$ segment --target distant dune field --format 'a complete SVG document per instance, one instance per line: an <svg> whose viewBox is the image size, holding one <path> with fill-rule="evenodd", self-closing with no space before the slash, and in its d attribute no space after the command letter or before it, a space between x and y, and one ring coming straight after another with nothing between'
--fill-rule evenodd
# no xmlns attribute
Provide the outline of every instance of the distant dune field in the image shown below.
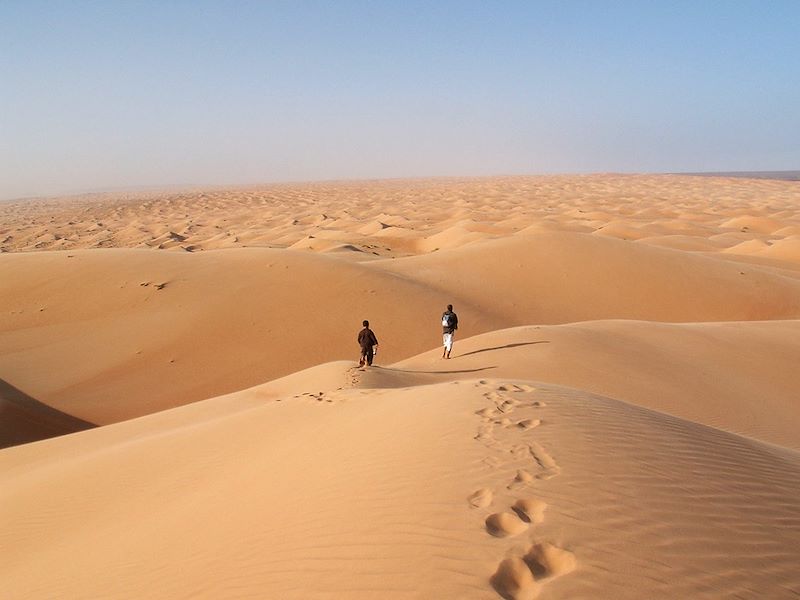
<svg viewBox="0 0 800 600"><path fill-rule="evenodd" d="M800 585L800 182L736 177L609 175L399 180L115 193L0 203L0 443L2 580L8 598L565 598L796 598ZM358 370L356 333L368 318L380 342L375 367ZM450 302L461 319L452 360L441 359L440 314Z"/></svg>

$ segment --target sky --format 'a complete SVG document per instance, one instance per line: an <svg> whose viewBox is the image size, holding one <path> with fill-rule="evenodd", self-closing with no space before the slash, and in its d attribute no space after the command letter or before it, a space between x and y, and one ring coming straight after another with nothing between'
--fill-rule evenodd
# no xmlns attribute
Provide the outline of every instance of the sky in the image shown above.
<svg viewBox="0 0 800 600"><path fill-rule="evenodd" d="M800 1L784 1L499 1L384 2L350 1L72 1L0 0L0 199L146 186L239 184L344 179L600 172L680 172L800 169Z"/></svg>

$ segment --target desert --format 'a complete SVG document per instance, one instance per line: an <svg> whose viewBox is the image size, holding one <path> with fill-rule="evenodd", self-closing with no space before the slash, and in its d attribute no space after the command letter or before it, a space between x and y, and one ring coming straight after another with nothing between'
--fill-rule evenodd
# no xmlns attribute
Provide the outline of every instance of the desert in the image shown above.
<svg viewBox="0 0 800 600"><path fill-rule="evenodd" d="M607 174L390 179L158 189L1 201L0 216L0 453L4 598L503 598L511 600L585 598L795 598L800 586L800 182L773 177ZM374 365L359 368L357 333L366 318L380 340ZM452 303L460 321L451 360L442 359L441 312Z"/></svg>

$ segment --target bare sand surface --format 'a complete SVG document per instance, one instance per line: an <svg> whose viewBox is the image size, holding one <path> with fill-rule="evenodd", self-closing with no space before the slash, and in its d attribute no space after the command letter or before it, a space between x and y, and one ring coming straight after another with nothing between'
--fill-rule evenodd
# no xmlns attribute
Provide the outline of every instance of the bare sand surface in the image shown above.
<svg viewBox="0 0 800 600"><path fill-rule="evenodd" d="M797 182L718 177L593 175L330 183L97 195L0 203L0 436L1 510L4 596L11 598L796 598L800 593L800 291L800 186ZM380 340L375 368L358 370L356 336L363 318L369 318ZM439 316L449 302L461 317L453 360L441 360Z"/></svg>

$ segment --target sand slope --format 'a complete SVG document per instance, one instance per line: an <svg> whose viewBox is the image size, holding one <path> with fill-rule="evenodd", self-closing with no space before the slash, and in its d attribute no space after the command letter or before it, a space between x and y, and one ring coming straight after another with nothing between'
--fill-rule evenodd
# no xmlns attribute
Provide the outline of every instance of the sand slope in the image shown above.
<svg viewBox="0 0 800 600"><path fill-rule="evenodd" d="M527 378L564 385L619 399L715 427L800 450L800 413L797 409L798 378L794 368L800 360L800 321L671 324L633 321L597 321L556 326L531 326L493 332L456 342L454 354L458 359L443 363L437 350L397 363L393 368L399 371L428 372L428 376L439 380L477 376ZM383 371L367 374L369 384L376 387L391 385L394 373L387 377Z"/></svg>
<svg viewBox="0 0 800 600"><path fill-rule="evenodd" d="M7 593L16 598L83 597L274 597L289 598L460 597L559 598L790 597L800 582L796 568L800 543L800 455L577 390L532 382L485 379L407 388L333 390L266 401L254 390L79 434L5 450L0 459L6 481L2 531L15 550L2 566Z"/></svg>

